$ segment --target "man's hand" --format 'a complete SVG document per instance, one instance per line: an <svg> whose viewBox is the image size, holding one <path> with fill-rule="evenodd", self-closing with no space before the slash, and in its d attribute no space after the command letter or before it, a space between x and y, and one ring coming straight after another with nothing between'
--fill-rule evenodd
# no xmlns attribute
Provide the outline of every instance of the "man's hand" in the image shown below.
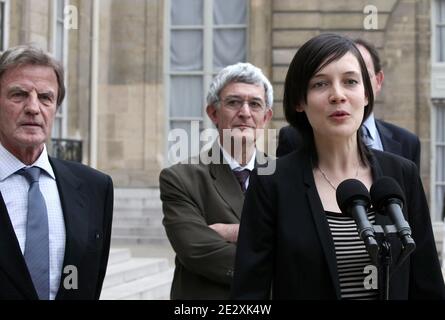
<svg viewBox="0 0 445 320"><path fill-rule="evenodd" d="M237 241L239 228L239 224L228 224L216 223L208 226L215 231L222 237L226 240L230 242L236 243Z"/></svg>

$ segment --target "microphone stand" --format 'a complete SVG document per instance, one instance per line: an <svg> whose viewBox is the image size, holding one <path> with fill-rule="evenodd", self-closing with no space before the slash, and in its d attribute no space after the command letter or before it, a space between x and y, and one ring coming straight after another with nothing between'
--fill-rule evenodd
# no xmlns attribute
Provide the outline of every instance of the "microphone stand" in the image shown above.
<svg viewBox="0 0 445 320"><path fill-rule="evenodd" d="M391 246L390 242L387 239L387 235L398 234L395 225L373 225L374 232L376 236L376 240L379 247L377 263L378 273L378 282L381 300L389 300L389 288L390 278L394 272L403 262L415 249L415 245L413 240L406 244L402 242L402 251L391 274L390 269L392 263Z"/></svg>
<svg viewBox="0 0 445 320"><path fill-rule="evenodd" d="M380 296L380 300L389 300L389 293L390 271L390 267L392 263L391 248L391 244L387 241L386 237L386 233L383 228L379 225L374 225L373 227L376 235L376 239L379 246L379 251L377 264L378 272L378 284Z"/></svg>

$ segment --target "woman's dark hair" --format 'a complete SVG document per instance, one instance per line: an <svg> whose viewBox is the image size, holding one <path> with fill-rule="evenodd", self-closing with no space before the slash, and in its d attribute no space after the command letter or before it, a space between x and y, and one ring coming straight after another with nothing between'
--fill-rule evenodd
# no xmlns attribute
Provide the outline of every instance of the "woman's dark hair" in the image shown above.
<svg viewBox="0 0 445 320"><path fill-rule="evenodd" d="M316 73L332 62L341 59L346 53L350 52L357 58L361 70L365 93L368 99L368 104L364 109L364 116L362 122L371 114L374 102L374 97L372 87L367 69L363 59L353 40L345 36L334 34L321 34L307 41L296 53L290 65L286 76L284 88L283 106L286 119L290 125L298 130L302 139L302 148L311 154L314 167L318 165L318 156L316 151L313 130L308 120L305 112L296 112L296 106L307 103L307 97L309 82ZM368 163L367 156L369 151L363 142L360 134L357 134L357 140L359 153L362 163Z"/></svg>

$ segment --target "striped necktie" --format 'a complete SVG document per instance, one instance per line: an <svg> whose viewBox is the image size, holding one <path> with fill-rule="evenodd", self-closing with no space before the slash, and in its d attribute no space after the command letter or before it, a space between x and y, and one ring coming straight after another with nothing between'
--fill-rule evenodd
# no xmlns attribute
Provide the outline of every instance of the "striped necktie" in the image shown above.
<svg viewBox="0 0 445 320"><path fill-rule="evenodd" d="M36 167L30 167L19 170L17 173L25 177L30 185L28 192L28 207L26 231L26 237L24 257L35 288L40 300L49 300L49 233L47 211L45 201L39 187L40 168Z"/></svg>
<svg viewBox="0 0 445 320"><path fill-rule="evenodd" d="M233 171L233 172L239 183L241 187L242 192L245 193L246 189L246 183L247 179L250 175L250 170L246 169L238 171Z"/></svg>
<svg viewBox="0 0 445 320"><path fill-rule="evenodd" d="M364 125L362 125L360 130L361 138L362 136L362 141L366 144L368 148L373 148L374 140L370 133L368 128Z"/></svg>

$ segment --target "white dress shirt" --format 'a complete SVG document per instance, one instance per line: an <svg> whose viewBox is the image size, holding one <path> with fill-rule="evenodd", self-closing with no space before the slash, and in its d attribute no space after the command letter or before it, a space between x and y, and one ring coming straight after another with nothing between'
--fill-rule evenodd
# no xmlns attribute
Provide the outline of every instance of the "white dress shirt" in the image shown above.
<svg viewBox="0 0 445 320"><path fill-rule="evenodd" d="M256 148L251 158L248 163L244 166L242 166L233 158L231 156L221 145L218 137L218 144L220 148L222 151L223 156L225 160L230 167L232 171L241 171L247 168L250 172L251 171L255 168ZM245 185L246 191L249 185L250 176L246 179Z"/></svg>
<svg viewBox="0 0 445 320"><path fill-rule="evenodd" d="M62 208L54 173L49 161L47 151L45 146L40 156L31 166L36 166L42 169L39 181L40 190L45 200L48 214L49 239L50 281L50 299L53 300L57 293L60 282L64 256L66 234ZM24 253L26 234L28 195L29 184L25 177L16 173L20 169L28 167L13 155L0 144L0 191L3 197L13 227L22 252Z"/></svg>
<svg viewBox="0 0 445 320"><path fill-rule="evenodd" d="M378 150L383 151L383 147L382 142L380 138L380 136L376 127L374 115L375 114L371 113L363 124L368 130L369 133L372 139L372 143L371 148Z"/></svg>

